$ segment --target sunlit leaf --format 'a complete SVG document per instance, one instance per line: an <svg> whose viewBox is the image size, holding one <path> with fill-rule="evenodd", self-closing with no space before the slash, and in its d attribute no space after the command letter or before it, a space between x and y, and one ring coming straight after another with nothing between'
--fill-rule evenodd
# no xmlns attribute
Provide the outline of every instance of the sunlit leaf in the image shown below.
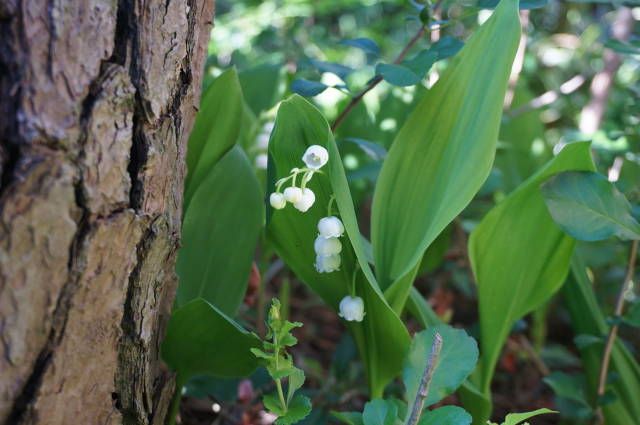
<svg viewBox="0 0 640 425"><path fill-rule="evenodd" d="M396 311L402 308L413 280L405 278L416 268L426 249L441 232L473 198L489 174L494 156L506 86L520 36L520 25L517 10L517 0L504 0L489 20L478 29L451 63L435 86L426 93L398 133L385 161L375 189L372 211L372 238L377 276L381 287L384 291L393 284L399 287L391 292L398 301L390 300Z"/></svg>

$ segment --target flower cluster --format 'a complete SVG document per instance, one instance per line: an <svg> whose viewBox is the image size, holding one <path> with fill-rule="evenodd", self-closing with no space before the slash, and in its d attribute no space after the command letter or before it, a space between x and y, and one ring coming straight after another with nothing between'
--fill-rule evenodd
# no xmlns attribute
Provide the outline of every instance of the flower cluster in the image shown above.
<svg viewBox="0 0 640 425"><path fill-rule="evenodd" d="M267 152L270 136L271 133L274 127L274 121L269 121L264 124L256 138L256 150L259 152L256 156L254 162L255 167L259 169L266 169L268 162L268 156Z"/></svg>
<svg viewBox="0 0 640 425"><path fill-rule="evenodd" d="M306 186L316 172L328 162L328 152L324 147L317 145L312 145L303 154L302 159L306 166L303 168L293 168L289 176L281 179L276 182L276 192L270 194L269 200L271 205L274 209L281 209L285 207L287 202L291 203L297 209L302 212L306 212L315 202L315 195L313 191ZM286 188L281 192L282 185L290 180L292 181L291 186ZM296 184L297 176L302 174L300 188Z"/></svg>
<svg viewBox="0 0 640 425"><path fill-rule="evenodd" d="M324 147L317 145L312 145L304 152L302 159L306 167L292 169L289 176L276 181L276 191L270 194L269 200L271 206L275 209L282 209L286 207L287 202L292 203L295 208L304 213L315 203L315 195L312 190L306 187L314 173L318 172L328 161L328 152ZM342 261L341 255L342 249L342 244L339 238L343 236L345 229L344 225L339 218L331 214L331 207L335 198L332 196L329 202L328 215L320 219L317 225L318 235L314 242L314 250L316 255L315 268L318 273L331 273L340 269ZM339 304L339 316L348 321L361 322L365 315L363 299L355 295L356 293L355 287L358 270L357 267L353 274L350 291L350 295L344 297ZM302 175L300 186L296 185L297 175ZM291 185L282 190L283 185L291 180Z"/></svg>
<svg viewBox="0 0 640 425"><path fill-rule="evenodd" d="M344 234L344 226L340 219L334 216L323 217L318 223L317 228L319 233L314 243L314 250L316 254L315 268L320 273L329 273L340 269L341 263L341 258L340 254L342 250L342 245L339 239Z"/></svg>

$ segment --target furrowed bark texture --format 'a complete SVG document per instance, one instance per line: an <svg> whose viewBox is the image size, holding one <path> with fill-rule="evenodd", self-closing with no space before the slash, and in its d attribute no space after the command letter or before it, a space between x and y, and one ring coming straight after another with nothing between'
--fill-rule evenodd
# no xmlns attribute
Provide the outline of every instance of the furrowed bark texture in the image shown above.
<svg viewBox="0 0 640 425"><path fill-rule="evenodd" d="M2 0L0 8L0 424L162 424L173 388L172 375L162 366L158 351L176 288L174 262L179 239L186 144L198 104L202 72L213 12L213 0Z"/></svg>

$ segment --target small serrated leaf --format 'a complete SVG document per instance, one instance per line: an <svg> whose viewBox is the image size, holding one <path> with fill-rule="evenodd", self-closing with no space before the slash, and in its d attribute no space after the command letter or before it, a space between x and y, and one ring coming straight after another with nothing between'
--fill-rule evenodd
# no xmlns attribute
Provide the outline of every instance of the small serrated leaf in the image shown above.
<svg viewBox="0 0 640 425"><path fill-rule="evenodd" d="M418 425L470 425L472 421L471 415L462 408L457 406L444 406L431 411L424 411Z"/></svg>
<svg viewBox="0 0 640 425"><path fill-rule="evenodd" d="M312 406L309 398L305 396L301 395L296 395L291 402L288 407L287 411L285 415L279 417L276 422L277 425L287 425L294 424L300 421L306 417L311 411Z"/></svg>

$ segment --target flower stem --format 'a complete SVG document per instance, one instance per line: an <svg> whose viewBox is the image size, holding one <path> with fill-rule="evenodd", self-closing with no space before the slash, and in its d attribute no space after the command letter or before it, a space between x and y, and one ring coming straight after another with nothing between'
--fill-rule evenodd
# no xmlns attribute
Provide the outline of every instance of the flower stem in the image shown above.
<svg viewBox="0 0 640 425"><path fill-rule="evenodd" d="M354 271L352 276L351 287L351 296L354 297L356 296L356 280L357 274L360 269L359 263L357 262L356 262Z"/></svg>
<svg viewBox="0 0 640 425"><path fill-rule="evenodd" d="M332 208L333 204L335 201L335 195L332 194L329 201L328 205L327 214L328 217L332 216Z"/></svg>
<svg viewBox="0 0 640 425"><path fill-rule="evenodd" d="M276 384L278 395L283 411L286 412L287 410L287 405L284 396L281 380L280 378L276 379Z"/></svg>

